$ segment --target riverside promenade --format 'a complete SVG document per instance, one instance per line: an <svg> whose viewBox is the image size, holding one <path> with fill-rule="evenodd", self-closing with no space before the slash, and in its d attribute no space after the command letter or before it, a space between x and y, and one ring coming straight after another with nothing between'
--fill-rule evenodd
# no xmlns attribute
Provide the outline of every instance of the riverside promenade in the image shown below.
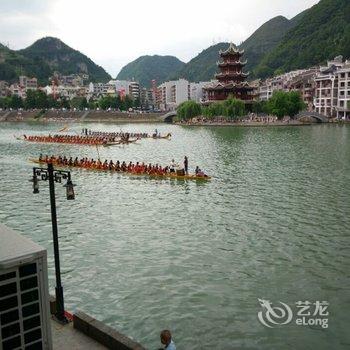
<svg viewBox="0 0 350 350"><path fill-rule="evenodd" d="M0 122L61 122L65 123L74 122L112 122L128 123L132 122L139 123L146 123L163 122L162 117L165 113L153 113L123 112L103 110L98 111L96 110L79 111L61 110L48 110L44 111L40 110L4 110L0 112Z"/></svg>
<svg viewBox="0 0 350 350"><path fill-rule="evenodd" d="M104 349L109 349L95 340L89 337L83 333L79 331L74 328L72 323L70 323L63 325L51 319L51 327L52 335L53 349L65 349L86 350L90 350L97 349L95 350Z"/></svg>
<svg viewBox="0 0 350 350"><path fill-rule="evenodd" d="M77 311L73 314L65 311L67 323L61 323L56 320L57 308L56 299L48 294L47 254L46 249L5 226L0 224L0 329L0 349L28 348L63 349L105 349L128 350L145 350L143 346L102 322L97 320L81 311Z"/></svg>

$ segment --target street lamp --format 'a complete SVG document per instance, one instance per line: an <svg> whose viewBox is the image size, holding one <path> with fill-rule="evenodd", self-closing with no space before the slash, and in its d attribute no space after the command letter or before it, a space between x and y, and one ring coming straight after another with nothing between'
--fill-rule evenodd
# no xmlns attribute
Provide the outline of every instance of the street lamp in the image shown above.
<svg viewBox="0 0 350 350"><path fill-rule="evenodd" d="M65 316L64 309L64 305L63 288L61 282L58 236L57 219L56 211L55 190L54 182L61 183L62 179L68 182L63 186L66 187L66 192L67 200L75 200L74 185L71 180L71 176L69 171L58 170L54 170L52 163L48 163L48 168L33 167L33 176L31 182L33 182L33 193L35 194L39 193L39 179L45 181L49 181L51 211L52 226L54 249L55 270L56 278L56 285L55 289L56 301L56 316L58 320L65 323L68 322Z"/></svg>

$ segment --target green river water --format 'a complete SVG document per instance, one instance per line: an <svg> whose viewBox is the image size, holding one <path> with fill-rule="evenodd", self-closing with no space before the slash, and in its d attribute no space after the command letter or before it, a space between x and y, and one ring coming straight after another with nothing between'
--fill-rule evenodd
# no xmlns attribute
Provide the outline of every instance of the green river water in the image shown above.
<svg viewBox="0 0 350 350"><path fill-rule="evenodd" d="M119 125L91 123L85 125L74 124L70 130L80 132L83 126L95 130L116 131L120 130L152 132L156 128L163 133L171 131L173 140L143 140L138 144L98 149L102 158L169 164L172 158L180 162L187 154L191 170L198 165L214 178L209 182L200 182L148 179L117 174L71 170L76 193L76 201L65 201L65 189L56 185L62 274L67 310L80 309L124 333L151 349L159 348L159 332L165 328L171 329L178 349L350 349L350 126L324 125L297 127L187 127L161 124L127 124ZM50 289L53 294L54 272L51 225L47 183L40 183L40 194L33 195L30 180L32 165L27 159L43 153L97 158L97 148L85 146L27 143L15 139L12 135L55 133L62 125L48 124L1 123L0 128L0 221L48 249ZM296 324L297 301L325 301L329 302L328 328ZM287 324L267 327L259 322L258 313L263 310L258 299L268 299L274 306L289 305L293 312L293 320Z"/></svg>

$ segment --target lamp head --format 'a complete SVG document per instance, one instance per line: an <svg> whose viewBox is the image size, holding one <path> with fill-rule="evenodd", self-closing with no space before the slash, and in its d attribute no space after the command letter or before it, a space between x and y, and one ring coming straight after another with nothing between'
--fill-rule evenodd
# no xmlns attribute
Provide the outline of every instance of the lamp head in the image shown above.
<svg viewBox="0 0 350 350"><path fill-rule="evenodd" d="M29 181L33 182L33 194L35 194L39 193L39 181L36 175L33 175L32 179Z"/></svg>
<svg viewBox="0 0 350 350"><path fill-rule="evenodd" d="M63 186L66 187L66 194L67 200L74 200L75 198L74 188L75 184L74 185L70 179L66 181L68 182Z"/></svg>

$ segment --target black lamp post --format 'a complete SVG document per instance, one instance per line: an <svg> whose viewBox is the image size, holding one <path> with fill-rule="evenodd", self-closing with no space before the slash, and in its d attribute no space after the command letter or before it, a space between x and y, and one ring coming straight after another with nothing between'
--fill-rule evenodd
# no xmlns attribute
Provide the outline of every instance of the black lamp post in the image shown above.
<svg viewBox="0 0 350 350"><path fill-rule="evenodd" d="M56 301L56 316L59 321L66 323L67 321L64 312L64 303L63 288L61 282L58 235L56 208L55 193L55 189L54 182L61 183L65 178L67 181L66 185L65 183L67 200L75 200L74 185L71 180L70 171L54 170L52 163L48 163L48 168L33 167L33 177L31 181L33 182L33 193L35 194L39 193L39 179L45 181L49 181L50 196L51 212L52 226L54 249L55 270L56 276L56 285L55 289Z"/></svg>

